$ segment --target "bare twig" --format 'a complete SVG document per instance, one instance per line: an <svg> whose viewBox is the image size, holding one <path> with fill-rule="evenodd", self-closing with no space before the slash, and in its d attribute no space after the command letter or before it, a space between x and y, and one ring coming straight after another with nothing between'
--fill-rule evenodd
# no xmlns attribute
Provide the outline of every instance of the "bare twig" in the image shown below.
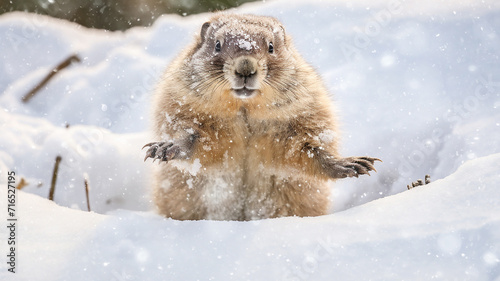
<svg viewBox="0 0 500 281"><path fill-rule="evenodd" d="M84 181L86 197L87 203L87 207L89 212L91 211L89 197L89 187L87 178L85 178Z"/></svg>
<svg viewBox="0 0 500 281"><path fill-rule="evenodd" d="M19 183L16 188L16 189L20 190L26 186L27 184L28 186L28 182L23 178L22 177Z"/></svg>
<svg viewBox="0 0 500 281"><path fill-rule="evenodd" d="M22 100L25 104L26 103L41 89L53 78L53 76L57 74L58 72L67 67L72 63L75 62L79 62L81 61L79 57L75 54L73 54L58 65L47 74L45 78L36 86L28 93L24 96L23 96Z"/></svg>
<svg viewBox="0 0 500 281"><path fill-rule="evenodd" d="M55 163L52 177L51 186L48 199L53 201L54 197L55 188L57 177L59 166L60 163L62 159L62 157L58 155L55 160L56 160Z"/></svg>

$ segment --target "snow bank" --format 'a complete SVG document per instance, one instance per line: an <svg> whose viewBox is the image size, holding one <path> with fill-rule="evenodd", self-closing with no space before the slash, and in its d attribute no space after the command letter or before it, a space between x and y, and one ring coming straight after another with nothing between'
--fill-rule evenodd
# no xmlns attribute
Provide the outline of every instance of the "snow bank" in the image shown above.
<svg viewBox="0 0 500 281"><path fill-rule="evenodd" d="M0 163L2 174L6 171L16 171L19 182L22 176L28 184L23 190L48 198L49 190L56 156L60 155L62 159L59 169L57 180L54 200L62 205L78 209L87 210L84 182L85 177L89 180L91 209L97 212L102 213L120 208L124 208L132 210L144 210L149 208L149 198L147 186L150 174L145 172L143 161L143 153L140 149L144 143L144 134L114 134L103 128L85 125L70 126L69 128L57 127L44 119L25 116L0 111L0 126L7 129L2 131L2 137L0 143L6 150L0 151L0 158L5 164ZM4 184L7 178L2 176L0 183Z"/></svg>
<svg viewBox="0 0 500 281"><path fill-rule="evenodd" d="M429 174L435 180L449 175L467 160L500 152L499 73L499 7L495 1L462 1L453 5L431 5L427 2L404 1L304 2L274 1L266 4L252 3L235 11L276 16L284 23L300 51L321 73L332 92L342 120L342 151L344 155L368 155L378 157L385 161L377 166L378 173L368 177L337 181L332 187L333 211L344 210L385 196L402 192L408 183ZM12 13L0 17L0 34L5 34L5 40L1 40L0 97L2 136L0 140L0 167L13 170L29 181L26 191L46 196L50 183L51 171L56 153L62 153L62 165L71 166L60 171L68 175L59 179L56 203L81 209L87 208L81 192L82 173L88 172L92 184L91 203L101 213L120 208L135 210L149 210L148 199L140 194L148 194L148 176L153 164L138 161L142 145L153 140L148 136L150 95L162 70L170 59L190 41L208 15L188 17L163 16L150 28L134 28L126 32L107 32L87 29L74 24L40 16ZM63 59L76 52L83 61L65 69L26 105L20 99ZM62 130L66 124L70 124L70 130ZM78 158L78 163L67 160Z"/></svg>
<svg viewBox="0 0 500 281"><path fill-rule="evenodd" d="M466 162L458 171L442 180L332 215L313 218L287 218L248 222L188 221L182 222L162 218L154 214L125 211L117 211L107 216L67 209L42 198L23 192L19 193L19 259L21 260L15 280L333 280L474 280L500 280L500 204L497 187L500 177L498 166L500 153ZM2 263L1 273L6 265Z"/></svg>

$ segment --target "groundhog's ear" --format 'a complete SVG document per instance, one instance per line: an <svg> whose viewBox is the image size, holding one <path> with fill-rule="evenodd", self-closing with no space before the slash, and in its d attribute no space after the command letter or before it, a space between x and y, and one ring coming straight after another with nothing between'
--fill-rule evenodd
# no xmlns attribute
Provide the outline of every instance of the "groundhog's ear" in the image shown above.
<svg viewBox="0 0 500 281"><path fill-rule="evenodd" d="M202 26L200 33L202 44L205 39L207 31L210 25L210 22L205 22Z"/></svg>
<svg viewBox="0 0 500 281"><path fill-rule="evenodd" d="M287 34L283 25L279 24L281 25L279 25L282 31L284 38L288 37L287 36Z"/></svg>
<svg viewBox="0 0 500 281"><path fill-rule="evenodd" d="M284 26L276 20L276 24L278 25L279 29L274 29L273 31L275 38L279 39L280 41L282 40L285 45L288 45L288 37Z"/></svg>
<svg viewBox="0 0 500 281"><path fill-rule="evenodd" d="M285 27L284 26L280 24L281 25L279 25L284 35L286 35Z"/></svg>

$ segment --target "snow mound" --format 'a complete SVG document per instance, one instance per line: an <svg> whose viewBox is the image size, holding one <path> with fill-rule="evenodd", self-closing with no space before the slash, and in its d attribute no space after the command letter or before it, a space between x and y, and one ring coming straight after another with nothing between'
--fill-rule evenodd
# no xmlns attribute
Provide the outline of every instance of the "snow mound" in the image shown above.
<svg viewBox="0 0 500 281"><path fill-rule="evenodd" d="M196 221L175 221L152 214L127 211L117 211L109 215L101 215L68 209L36 196L23 192L19 193L19 246L22 251L16 280L330 280L333 276L339 280L498 280L500 273L500 199L498 191L500 153L466 162L455 173L442 180L332 215L313 218L286 218L247 222ZM6 270L2 262L1 273Z"/></svg>
<svg viewBox="0 0 500 281"><path fill-rule="evenodd" d="M28 184L23 190L44 197L48 196L56 156L63 157L59 166L54 198L55 202L68 207L87 210L84 182L85 177L89 182L89 193L91 210L101 213L121 208L132 210L146 210L150 208L147 187L150 175L147 171L143 162L143 154L140 149L147 139L147 134L143 133L127 134L114 134L106 129L98 127L85 125L77 125L67 128L54 126L44 119L9 113L0 110L0 127L9 127L1 133L0 148L5 147L4 151L0 150L0 168L2 172L12 170L18 174L18 182L23 178ZM6 178L2 177L0 181L3 185Z"/></svg>
<svg viewBox="0 0 500 281"><path fill-rule="evenodd" d="M354 1L347 3L340 1L323 2L295 0L248 4L234 11L241 13L253 13L278 17L292 36L299 51L323 75L341 117L341 136L332 136L326 132L323 137L340 141L342 154L346 156L370 155L384 160L377 165L378 172L370 177L340 180L332 184L332 212L343 210L383 197L404 191L407 184L429 173L434 180L446 177L468 160L500 152L499 72L500 46L500 8L494 0L435 5L430 1ZM91 204L96 212L103 213L120 208L145 211L149 209L149 171L155 166L140 161L140 147L154 140L147 136L151 93L168 61L191 41L208 14L189 17L163 16L151 28L134 28L125 32L108 32L83 28L75 24L31 14L12 13L0 16L0 33L5 35L5 40L0 40L0 109L1 113L0 160L1 171L14 170L29 182L26 191L44 196L48 195L54 158L58 153L62 154L63 175L58 180L56 202L61 205L82 209L87 208L82 190L83 174L87 173L91 184ZM57 64L72 54L77 54L82 61L63 70L25 105L20 99ZM71 125L69 130L63 129L66 124Z"/></svg>

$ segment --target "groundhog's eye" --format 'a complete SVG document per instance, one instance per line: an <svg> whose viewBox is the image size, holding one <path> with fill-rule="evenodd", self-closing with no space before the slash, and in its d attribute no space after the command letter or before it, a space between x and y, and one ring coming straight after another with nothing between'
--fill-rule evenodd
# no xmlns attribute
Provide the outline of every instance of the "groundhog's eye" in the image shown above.
<svg viewBox="0 0 500 281"><path fill-rule="evenodd" d="M220 52L221 50L221 44L219 40L217 40L215 44L215 50L216 52Z"/></svg>
<svg viewBox="0 0 500 281"><path fill-rule="evenodd" d="M274 51L274 47L272 42L269 43L269 47L268 51L269 53L273 53Z"/></svg>

